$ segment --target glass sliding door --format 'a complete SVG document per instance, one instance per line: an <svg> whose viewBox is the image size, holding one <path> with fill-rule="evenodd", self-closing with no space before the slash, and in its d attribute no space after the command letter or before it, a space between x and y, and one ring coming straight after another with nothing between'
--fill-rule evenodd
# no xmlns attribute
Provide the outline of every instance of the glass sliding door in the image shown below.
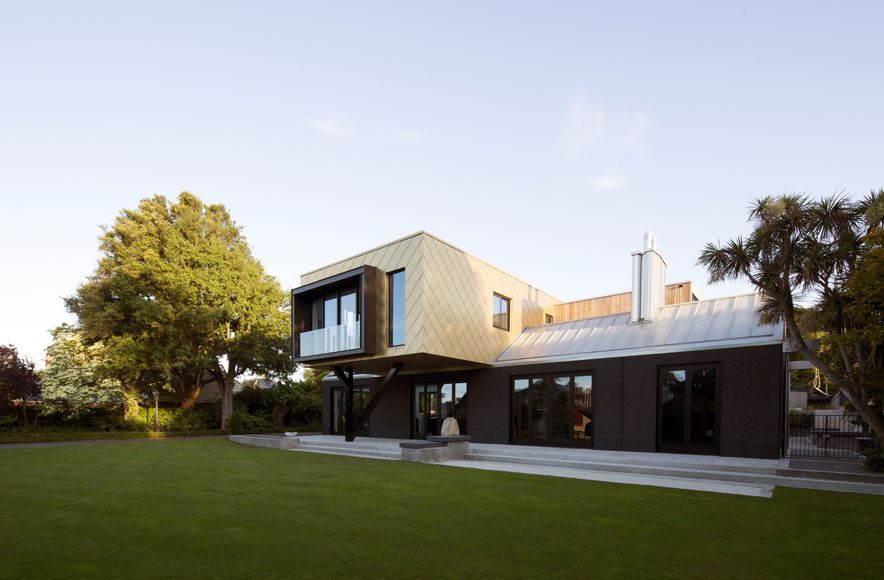
<svg viewBox="0 0 884 580"><path fill-rule="evenodd" d="M547 379L547 389L551 398L550 406L551 412L551 438L554 443L559 444L563 443L567 444L570 440L571 422L571 418L569 410L571 395L571 377L553 377Z"/></svg>
<svg viewBox="0 0 884 580"><path fill-rule="evenodd" d="M544 444L563 446L575 445L592 447L592 374L581 374L579 375L548 375L513 379L512 387L512 405L511 440L515 443Z"/></svg>
<svg viewBox="0 0 884 580"><path fill-rule="evenodd" d="M458 421L460 434L467 434L467 403L468 391L466 382L431 384L418 384L413 386L412 438L424 438L429 435L440 435L444 418L453 417Z"/></svg>
<svg viewBox="0 0 884 580"><path fill-rule="evenodd" d="M593 379L592 375L574 376L573 420L572 429L572 442L582 445L591 445L593 436L592 425L592 386Z"/></svg>
<svg viewBox="0 0 884 580"><path fill-rule="evenodd" d="M513 414L512 437L514 441L525 442L531 438L531 424L530 420L531 414L530 385L530 379L516 379L513 384L512 407Z"/></svg>
<svg viewBox="0 0 884 580"><path fill-rule="evenodd" d="M464 382L454 383L454 408L453 415L458 423L460 434L464 435L468 434L468 426L467 422L468 412L468 392L467 383Z"/></svg>
<svg viewBox="0 0 884 580"><path fill-rule="evenodd" d="M687 372L685 369L664 371L660 388L659 402L660 406L660 449L673 448L680 448L684 443L684 414Z"/></svg>
<svg viewBox="0 0 884 580"><path fill-rule="evenodd" d="M413 420L412 430L414 438L424 438L428 435L438 435L439 399L438 385L417 385L414 387Z"/></svg>
<svg viewBox="0 0 884 580"><path fill-rule="evenodd" d="M716 368L696 368L691 371L690 434L689 444L693 449L714 451L716 444Z"/></svg>
<svg viewBox="0 0 884 580"><path fill-rule="evenodd" d="M658 450L663 451L691 453L714 453L718 450L717 405L717 394L719 370L718 366L702 365L672 367L661 369L658 391Z"/></svg>
<svg viewBox="0 0 884 580"><path fill-rule="evenodd" d="M331 434L346 435L346 389L342 387L334 387L332 392ZM353 406L354 420L358 417L367 406L370 399L370 387L358 386L354 388L354 404ZM360 432L361 435L369 435L369 419L367 418Z"/></svg>
<svg viewBox="0 0 884 580"><path fill-rule="evenodd" d="M345 388L334 388L332 391L332 410L331 433L342 435L346 433L345 417L346 413L345 400Z"/></svg>

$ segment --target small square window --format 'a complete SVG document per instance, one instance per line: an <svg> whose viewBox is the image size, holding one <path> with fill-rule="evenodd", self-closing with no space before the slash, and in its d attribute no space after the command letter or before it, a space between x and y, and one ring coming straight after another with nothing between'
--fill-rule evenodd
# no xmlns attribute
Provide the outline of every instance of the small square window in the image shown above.
<svg viewBox="0 0 884 580"><path fill-rule="evenodd" d="M510 330L510 299L499 294L493 292L493 327L508 331Z"/></svg>
<svg viewBox="0 0 884 580"><path fill-rule="evenodd" d="M549 314L545 314L545 322L546 324L550 324L554 323L554 319L553 315Z"/></svg>

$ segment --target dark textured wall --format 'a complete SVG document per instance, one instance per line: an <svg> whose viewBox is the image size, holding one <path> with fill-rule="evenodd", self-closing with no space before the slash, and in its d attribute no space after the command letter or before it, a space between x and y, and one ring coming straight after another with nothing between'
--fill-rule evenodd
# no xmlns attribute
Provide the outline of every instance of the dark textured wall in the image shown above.
<svg viewBox="0 0 884 580"><path fill-rule="evenodd" d="M464 372L423 375L405 375L397 378L371 417L371 436L408 439L411 435L411 385L421 382L468 381L469 388L468 426L473 442L509 443L511 381L515 377L540 373L593 373L595 449L655 452L657 436L657 387L659 367L669 365L718 364L722 368L719 383L719 451L720 455L773 458L780 456L783 406L783 356L779 345L689 352L564 363L488 368ZM327 383L324 389L323 430L329 432L330 398Z"/></svg>

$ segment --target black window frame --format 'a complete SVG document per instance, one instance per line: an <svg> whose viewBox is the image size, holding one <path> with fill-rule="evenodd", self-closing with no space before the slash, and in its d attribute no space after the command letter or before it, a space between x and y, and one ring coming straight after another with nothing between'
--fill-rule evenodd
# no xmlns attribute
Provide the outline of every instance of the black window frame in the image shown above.
<svg viewBox="0 0 884 580"><path fill-rule="evenodd" d="M457 410L459 406L456 402L456 385L463 384L465 388L465 393L461 400L461 405L465 405L466 422L462 423L458 420L461 435L467 435L469 427L469 403L468 398L470 391L469 387L470 381L465 378L453 379L447 378L443 380L429 380L411 381L410 386L410 439L425 439L427 435L417 433L415 428L416 402L415 392L418 387L426 388L431 386L436 388L436 411L437 427L441 428L442 423L447 416L454 416L457 420ZM443 416L442 393L444 386L450 384L452 387L452 406L455 414Z"/></svg>
<svg viewBox="0 0 884 580"><path fill-rule="evenodd" d="M723 374L723 363L719 361L679 364L672 364L658 365L657 369L656 402L656 430L655 437L656 451L664 453L676 453L706 455L716 455L720 453L721 431L722 396L724 379ZM715 402L714 441L711 447L696 446L690 443L690 429L692 419L688 416L683 424L684 432L682 445L667 444L662 441L662 412L661 385L665 373L676 370L686 370L685 399L685 412L690 408L690 399L693 388L693 379L691 371L704 368L712 368L716 371Z"/></svg>
<svg viewBox="0 0 884 580"><path fill-rule="evenodd" d="M387 273L387 284L388 288L387 295L387 346L391 348L395 347L404 346L406 340L405 333L405 304L406 296L405 285L407 282L406 268L400 268ZM395 343L393 335L393 289L394 291L393 276L403 273L403 291L402 302L403 310L402 314L403 322L402 343Z"/></svg>
<svg viewBox="0 0 884 580"><path fill-rule="evenodd" d="M310 316L310 324L311 330L317 330L327 328L325 317L324 303L330 299L334 299L336 303L336 317L339 326L342 315L342 304L341 297L350 294L355 294L356 310L356 322L362 322L362 295L360 282L356 281L352 286L342 286L334 288L324 293L319 295L311 301ZM320 326L315 326L315 320L313 317L316 313L312 305L318 301L321 301L323 307L320 312L323 318Z"/></svg>
<svg viewBox="0 0 884 580"><path fill-rule="evenodd" d="M512 299L504 295L497 292L493 292L492 303L492 327L509 332L511 328ZM498 325L496 319L497 315L495 312L495 306L496 298L500 298L506 305L506 326L504 327Z"/></svg>
<svg viewBox="0 0 884 580"><path fill-rule="evenodd" d="M510 376L509 385L510 396L509 423L509 439L511 444L547 447L554 447L595 448L596 434L594 430L597 413L597 403L596 398L597 386L595 369L585 370L578 369L558 372L545 372L529 373ZM573 422L576 384L576 377L584 377L591 376L592 386L591 396L592 402L589 418L593 429L588 442L584 439L574 437L573 426L568 428L568 441L553 438L551 429L550 434L545 440L535 439L526 439L516 436L515 421L515 385L517 380L531 380L536 379L545 380L549 378L569 377L568 409L567 414ZM544 396L547 405L550 409L550 393L546 392ZM533 401L531 404L533 412Z"/></svg>

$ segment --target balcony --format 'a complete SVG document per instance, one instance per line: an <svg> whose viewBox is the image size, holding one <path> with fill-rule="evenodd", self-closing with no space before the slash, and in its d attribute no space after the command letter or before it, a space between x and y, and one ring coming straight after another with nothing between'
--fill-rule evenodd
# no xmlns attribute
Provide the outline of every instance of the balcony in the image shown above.
<svg viewBox="0 0 884 580"><path fill-rule="evenodd" d="M350 323L314 330L299 333L300 357L309 357L353 350L362 348L361 342L360 321Z"/></svg>

